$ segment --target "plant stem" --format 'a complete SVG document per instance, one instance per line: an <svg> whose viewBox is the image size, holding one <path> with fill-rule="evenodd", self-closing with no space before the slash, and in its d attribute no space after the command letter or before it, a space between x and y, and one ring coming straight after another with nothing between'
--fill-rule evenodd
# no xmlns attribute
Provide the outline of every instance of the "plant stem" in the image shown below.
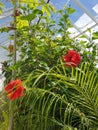
<svg viewBox="0 0 98 130"><path fill-rule="evenodd" d="M15 28L14 33L14 51L13 60L13 64L17 63L16 62L16 45L17 39L16 40L17 36L16 22L16 11L17 5L15 1L14 4L14 8L13 12L14 16L13 18L14 24L14 30ZM12 79L15 79L15 70L13 70L12 73Z"/></svg>
<svg viewBox="0 0 98 130"><path fill-rule="evenodd" d="M14 7L13 11L14 17L13 19L14 23L14 30L15 28L14 33L14 50L13 63L14 65L16 62L16 40L17 42L16 38L17 34L16 25L16 9L17 5L15 1L14 2L13 7ZM13 116L13 112L12 101L10 101L9 108L10 115L9 113L10 117L9 118L9 123L8 130L13 130L14 126L14 122L13 121L14 117ZM12 79L15 79L15 70L13 70L12 73Z"/></svg>
<svg viewBox="0 0 98 130"><path fill-rule="evenodd" d="M15 14L16 10L17 7L16 3L16 1L14 4L14 20L13 18L14 22L14 29L15 27L14 34L14 55L13 64L17 63L16 62L16 46L17 38L16 40L17 35L16 22L16 15L15 17L16 13Z"/></svg>
<svg viewBox="0 0 98 130"><path fill-rule="evenodd" d="M13 112L12 108L13 110L12 106L12 102L10 100L9 109L9 113L10 111L9 117L10 115L9 119L10 117L8 130L13 130L13 126L14 128L13 123Z"/></svg>
<svg viewBox="0 0 98 130"><path fill-rule="evenodd" d="M37 26L40 22L41 20L41 18L43 15L42 13L37 22ZM51 0L47 0L46 4L48 4L50 1Z"/></svg>

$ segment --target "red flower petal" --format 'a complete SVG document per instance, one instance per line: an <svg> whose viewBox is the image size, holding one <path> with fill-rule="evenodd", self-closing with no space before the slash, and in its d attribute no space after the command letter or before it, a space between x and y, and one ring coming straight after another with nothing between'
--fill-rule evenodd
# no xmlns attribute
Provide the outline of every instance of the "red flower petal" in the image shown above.
<svg viewBox="0 0 98 130"><path fill-rule="evenodd" d="M69 50L67 54L63 57L63 60L67 63L65 65L69 67L74 67L78 66L79 62L80 64L81 58L80 54L73 50Z"/></svg>
<svg viewBox="0 0 98 130"><path fill-rule="evenodd" d="M10 81L10 83L5 87L5 91L8 91L13 88L14 84L15 81L14 80Z"/></svg>
<svg viewBox="0 0 98 130"><path fill-rule="evenodd" d="M72 56L77 53L75 52L77 51L71 50L70 50L69 49L68 54Z"/></svg>
<svg viewBox="0 0 98 130"><path fill-rule="evenodd" d="M71 62L70 56L68 54L64 56L63 59L65 62Z"/></svg>
<svg viewBox="0 0 98 130"><path fill-rule="evenodd" d="M11 99L9 100L14 100L20 97L20 96L24 96L24 93L23 93L25 89L23 86L19 86L21 87L17 87L19 88L14 92L13 93L9 98Z"/></svg>
<svg viewBox="0 0 98 130"><path fill-rule="evenodd" d="M9 84L5 87L5 90L9 99L12 100L16 99L21 96L24 96L24 91L25 89L22 85L22 81L19 79L15 79L17 80L11 80Z"/></svg>
<svg viewBox="0 0 98 130"><path fill-rule="evenodd" d="M77 65L73 62L66 62L65 66L66 65L68 67L76 67Z"/></svg>
<svg viewBox="0 0 98 130"><path fill-rule="evenodd" d="M9 84L5 87L5 91L9 91L11 89L15 86L23 84L21 83L23 82L19 79L15 79L17 80L11 80Z"/></svg>

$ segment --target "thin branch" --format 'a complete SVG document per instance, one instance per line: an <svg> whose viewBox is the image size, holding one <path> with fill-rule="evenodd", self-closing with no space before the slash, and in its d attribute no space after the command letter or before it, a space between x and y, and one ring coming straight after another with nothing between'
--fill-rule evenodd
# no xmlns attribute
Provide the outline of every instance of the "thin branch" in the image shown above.
<svg viewBox="0 0 98 130"><path fill-rule="evenodd" d="M10 115L9 122L8 130L13 130L13 115L12 106L12 102L10 102L9 106L10 104L10 109L9 107L10 111Z"/></svg>
<svg viewBox="0 0 98 130"><path fill-rule="evenodd" d="M17 39L16 41L17 34L17 30L15 29L14 31L14 61L12 62L16 63L16 45ZM16 16L14 16L14 29L15 27L16 29ZM16 6L15 4L14 11L14 15L16 15L16 12L15 14L16 10Z"/></svg>
<svg viewBox="0 0 98 130"><path fill-rule="evenodd" d="M14 119L13 114L12 102L10 102L9 107L10 116L9 119L9 123L8 130L13 130L14 126L13 117ZM16 35L17 31L16 33L17 30L14 30L14 50L13 63L14 65L16 62L16 37L17 33ZM17 5L15 1L14 3L14 7L13 11L14 17L13 19L14 23L14 28L16 28L16 11ZM15 70L13 70L12 73L12 79L16 78L15 77Z"/></svg>
<svg viewBox="0 0 98 130"><path fill-rule="evenodd" d="M41 18L43 15L42 13L37 22L37 26L41 20ZM49 0L45 3L47 4L51 1Z"/></svg>

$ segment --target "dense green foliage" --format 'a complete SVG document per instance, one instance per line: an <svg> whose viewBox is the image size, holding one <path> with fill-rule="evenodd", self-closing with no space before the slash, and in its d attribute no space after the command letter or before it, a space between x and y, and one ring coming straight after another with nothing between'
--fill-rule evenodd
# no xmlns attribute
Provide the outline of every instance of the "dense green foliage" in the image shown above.
<svg viewBox="0 0 98 130"><path fill-rule="evenodd" d="M19 4L19 8L21 12L20 16L16 17L17 24L15 29L17 36L16 34L17 41L16 39L17 60L14 65L13 62L14 52L9 52L8 56L10 60L3 62L3 71L6 78L5 85L12 79L12 73L14 69L15 74L15 78L18 78L22 80L26 89L25 96L14 101L10 104L4 93L1 97L1 103L2 105L0 109L1 116L0 121L0 130L7 130L8 128L10 115L9 111L12 110L13 112L13 130L76 130L98 130L98 72L95 66L97 62L96 60L97 52L97 47L93 40L97 38L97 33L92 34L89 40L81 41L83 40L78 41L71 38L68 30L71 26L70 22L69 17L75 11L70 7L64 7L63 10L56 10L52 5L44 3L44 0L35 1L39 3L33 4L35 3L29 4L30 0L25 4ZM66 54L69 49L75 50L81 54L82 60L79 66L75 68L66 67L64 62L62 60L62 56ZM5 27L1 29L2 33L4 31L8 33L12 31ZM14 35L9 35L10 39L14 41ZM13 6L15 4L13 1ZM13 25L13 22L10 24Z"/></svg>

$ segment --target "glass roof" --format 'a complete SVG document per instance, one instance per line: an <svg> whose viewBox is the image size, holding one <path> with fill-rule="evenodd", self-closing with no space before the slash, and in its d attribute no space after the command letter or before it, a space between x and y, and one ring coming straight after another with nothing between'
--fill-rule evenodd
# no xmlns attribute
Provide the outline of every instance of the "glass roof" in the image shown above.
<svg viewBox="0 0 98 130"><path fill-rule="evenodd" d="M70 6L76 10L77 11L73 13L73 14L69 16L73 27L68 30L70 31L72 35L70 36L75 37L76 37L84 33L87 37L88 36L87 29L90 28L93 30L91 31L98 31L98 0L92 0L94 1L90 0L89 1L87 0L50 0L50 3L54 5L56 8L57 9L61 9L65 6L63 5ZM3 9L3 14L0 15L0 28L3 27L5 27L9 25L12 19L11 15L13 12L13 10L10 0L2 0L3 4L4 2L5 7ZM8 34L7 33L4 33L0 34L0 46L4 45L6 46L12 41L9 41L8 36ZM7 53L4 49L0 48L0 62L4 61L6 58ZM48 0L44 0L46 1Z"/></svg>

